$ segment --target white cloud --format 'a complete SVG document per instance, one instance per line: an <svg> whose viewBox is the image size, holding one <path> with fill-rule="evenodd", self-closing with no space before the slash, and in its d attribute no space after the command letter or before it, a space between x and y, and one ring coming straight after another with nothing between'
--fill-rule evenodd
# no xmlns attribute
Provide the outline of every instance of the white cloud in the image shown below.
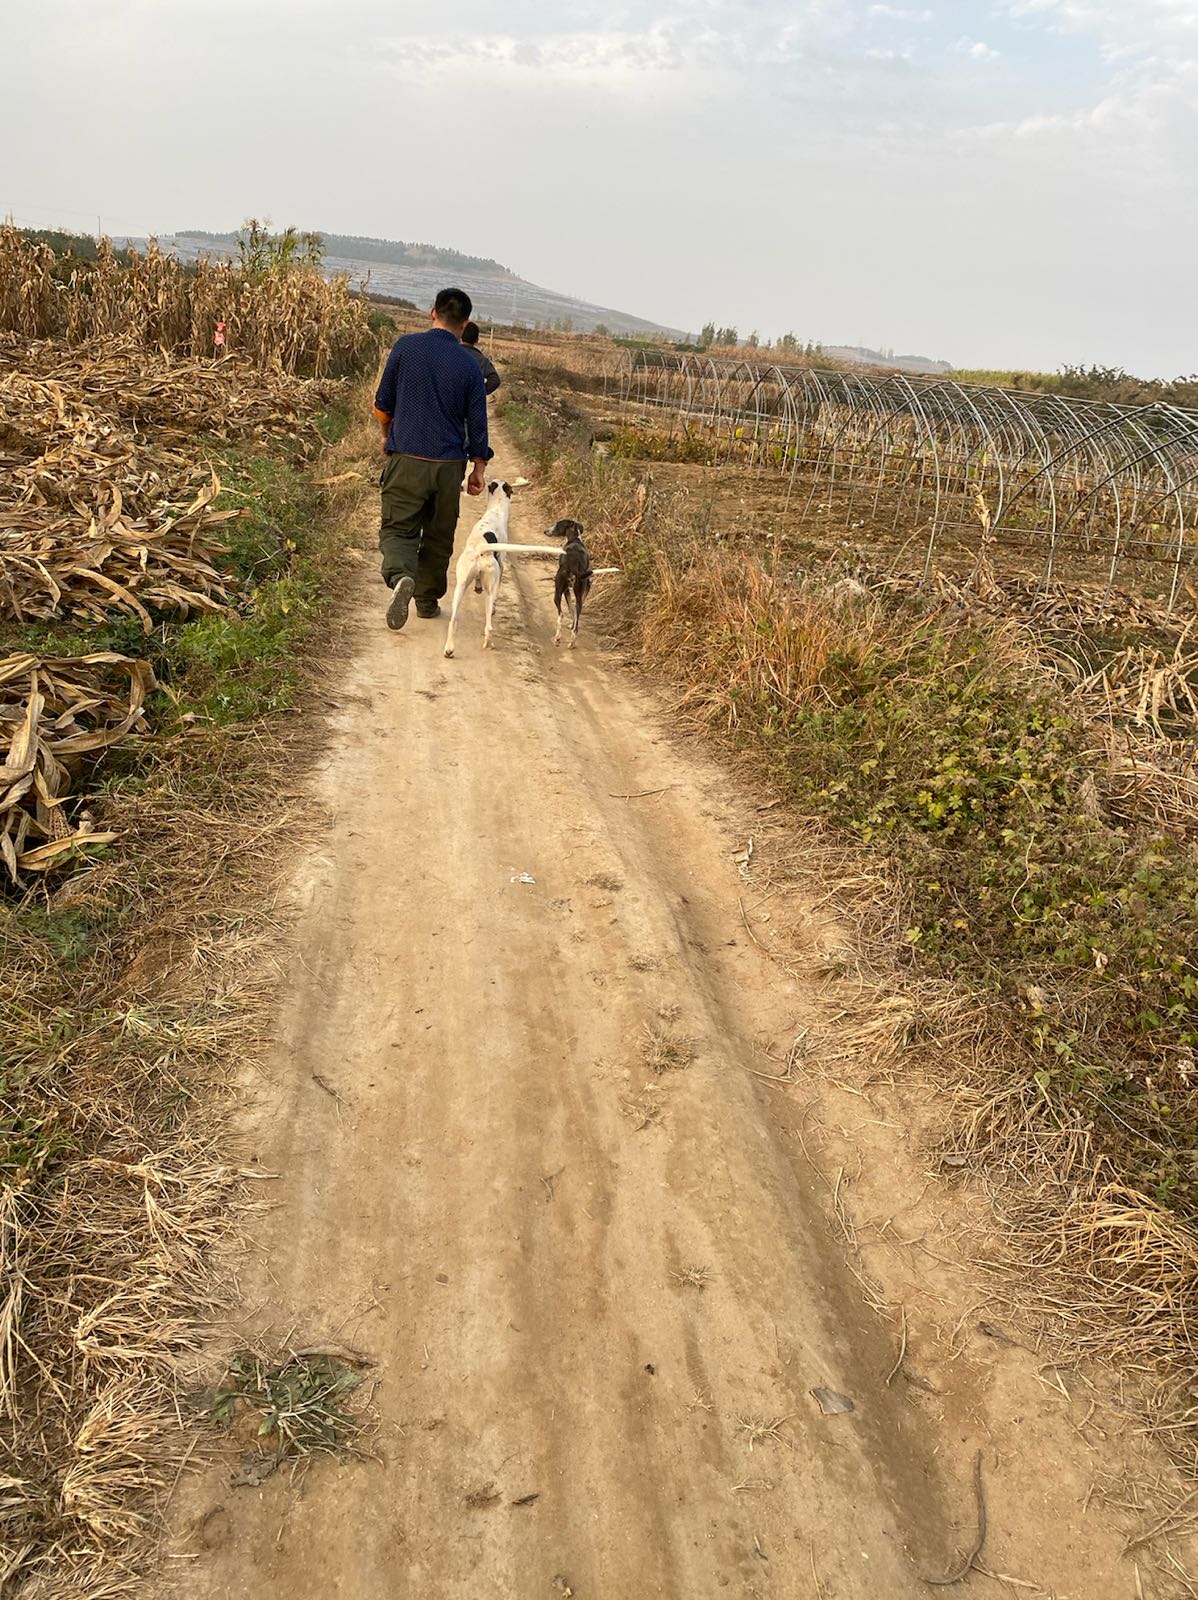
<svg viewBox="0 0 1198 1600"><path fill-rule="evenodd" d="M1000 52L983 41L973 40L966 37L959 38L953 48L958 52L975 61L982 62L991 62L1000 59Z"/></svg>
<svg viewBox="0 0 1198 1600"><path fill-rule="evenodd" d="M873 17L916 24L926 24L934 20L935 12L930 8L911 8L883 3L877 3L869 5L869 15Z"/></svg>
<svg viewBox="0 0 1198 1600"><path fill-rule="evenodd" d="M477 33L460 41L430 41L428 34L390 38L387 48L394 64L408 72L450 71L470 65L499 68L556 79L587 78L614 82L648 76L708 70L750 70L801 62L819 37L824 0L809 0L806 9L774 3L754 6L731 5L725 0L685 0L639 27L562 27L559 14L545 12L545 26L530 29L523 35Z"/></svg>
<svg viewBox="0 0 1198 1600"><path fill-rule="evenodd" d="M1144 186L1176 183L1193 190L1195 173L1194 151L1198 146L1198 0L1020 0L1007 0L1007 16L1028 27L1049 28L1062 37L1089 41L1101 64L1101 75L1082 104L1049 106L975 130L984 137L1012 137L1049 143L1069 139L1080 158L1100 170L1107 162L1128 172L1139 170Z"/></svg>
<svg viewBox="0 0 1198 1600"><path fill-rule="evenodd" d="M1135 53L1165 45L1175 49L1198 51L1198 4L1193 0L1006 0L1006 14L1013 18L1045 23L1062 33L1091 33L1099 39L1105 51L1113 55L1128 51Z"/></svg>
<svg viewBox="0 0 1198 1600"><path fill-rule="evenodd" d="M1135 120L1150 120L1155 113L1166 114L1183 106L1198 114L1198 0L1007 0L1007 15L1017 22L1048 27L1060 35L1091 39L1108 69L1107 97L1117 100Z"/></svg>

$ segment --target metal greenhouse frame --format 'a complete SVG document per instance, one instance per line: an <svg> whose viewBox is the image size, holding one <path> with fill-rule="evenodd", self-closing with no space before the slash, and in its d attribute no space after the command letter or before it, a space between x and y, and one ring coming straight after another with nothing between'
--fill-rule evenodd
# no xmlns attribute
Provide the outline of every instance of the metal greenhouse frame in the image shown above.
<svg viewBox="0 0 1198 1600"><path fill-rule="evenodd" d="M888 518L894 530L915 529L924 540L924 572L930 571L940 537L948 530L966 534L979 549L1006 544L1040 560L1041 581L1050 580L1059 557L1080 554L1101 565L1109 589L1125 561L1150 564L1172 609L1198 553L1198 412L1160 403L1132 407L907 374L820 370L664 351L636 351L619 381L625 403L669 416L671 428L710 435L714 458L772 467L787 479L787 504L802 486L804 516L819 502L843 517L846 528Z"/></svg>

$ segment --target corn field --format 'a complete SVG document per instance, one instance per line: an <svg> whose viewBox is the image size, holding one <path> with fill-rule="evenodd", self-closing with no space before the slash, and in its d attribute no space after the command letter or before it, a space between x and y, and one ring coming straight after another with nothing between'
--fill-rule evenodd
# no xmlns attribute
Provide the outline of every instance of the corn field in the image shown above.
<svg viewBox="0 0 1198 1600"><path fill-rule="evenodd" d="M1160 403L1135 407L896 373L877 374L799 368L657 351L626 353L621 373L607 377L606 390L640 413L669 417L670 432L710 439L711 459L762 465L787 479L787 500L800 516L829 513L846 527L914 531L923 548L923 573L931 572L939 539L950 531L974 545L981 560L1010 549L1037 560L1045 584L1064 555L1089 561L1111 587L1129 562L1172 610L1184 592L1198 554L1198 412Z"/></svg>
<svg viewBox="0 0 1198 1600"><path fill-rule="evenodd" d="M346 278L325 279L315 267L296 266L284 272L250 275L229 262L206 260L186 266L151 242L145 253L132 252L128 266L117 260L110 240L100 239L97 260L66 267L48 246L24 240L14 226L0 226L0 330L33 339L58 339L73 345L101 339L130 338L147 347L189 357L212 357L217 321L226 322L226 351L262 369L315 377L340 376L356 370L374 353L376 341L368 325L366 303L352 295Z"/></svg>

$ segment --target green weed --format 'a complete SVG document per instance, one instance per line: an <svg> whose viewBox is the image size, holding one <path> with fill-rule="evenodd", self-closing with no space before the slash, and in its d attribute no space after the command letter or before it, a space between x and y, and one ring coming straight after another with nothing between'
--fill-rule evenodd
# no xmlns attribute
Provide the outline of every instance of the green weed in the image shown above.
<svg viewBox="0 0 1198 1600"><path fill-rule="evenodd" d="M138 658L152 655L155 646L154 635L147 636L139 619L134 615L113 615L98 625L88 625L84 631L67 619L19 624L11 622L0 623L0 654L25 652L45 657L69 657L81 654L110 651Z"/></svg>
<svg viewBox="0 0 1198 1600"><path fill-rule="evenodd" d="M240 610L208 614L183 625L168 638L158 663L164 689L156 704L161 713L167 714L166 696L179 714L191 713L219 725L243 722L292 707L298 681L295 652L298 641L306 631L320 598L319 577L310 561L297 561L294 570L258 586Z"/></svg>
<svg viewBox="0 0 1198 1600"><path fill-rule="evenodd" d="M625 427L615 432L610 441L610 452L616 459L701 464L710 464L719 442L711 435L702 436L696 431L688 430L681 434L656 433Z"/></svg>
<svg viewBox="0 0 1198 1600"><path fill-rule="evenodd" d="M336 1453L344 1449L358 1425L355 1418L345 1407L344 1401L361 1385L361 1376L345 1362L331 1355L310 1355L273 1362L252 1352L240 1351L230 1359L228 1372L218 1385L193 1397L195 1411L224 1427L245 1411L258 1414L255 1438L273 1453L276 1463L286 1457L317 1453Z"/></svg>
<svg viewBox="0 0 1198 1600"><path fill-rule="evenodd" d="M228 524L226 568L242 587L251 587L287 572L296 553L308 548L309 532L319 517L318 495L309 475L297 466L277 456L233 452L225 454L216 464L222 486L221 507L238 507L243 515Z"/></svg>
<svg viewBox="0 0 1198 1600"><path fill-rule="evenodd" d="M330 405L316 416L315 425L325 443L329 445L338 443L345 437L353 423L353 417L351 407L348 401Z"/></svg>
<svg viewBox="0 0 1198 1600"><path fill-rule="evenodd" d="M23 929L28 935L42 943L56 960L72 970L78 967L104 939L113 919L107 907L99 910L71 906L57 907L26 904L20 913ZM16 912L6 911L5 917L16 916Z"/></svg>

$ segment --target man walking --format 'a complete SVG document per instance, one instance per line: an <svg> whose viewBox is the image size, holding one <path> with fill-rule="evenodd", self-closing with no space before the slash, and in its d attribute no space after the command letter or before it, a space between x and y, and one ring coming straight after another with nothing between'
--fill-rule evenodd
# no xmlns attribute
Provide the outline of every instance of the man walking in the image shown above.
<svg viewBox="0 0 1198 1600"><path fill-rule="evenodd" d="M472 310L472 301L463 289L442 289L430 313L430 330L401 337L392 348L375 399L375 413L382 427L387 458L381 480L382 513L380 539L383 580L393 589L385 620L392 630L404 627L413 597L419 618L436 618L445 592L467 462L472 464L466 492L475 496L484 490L486 463L494 456L488 441L485 386L479 365L460 341Z"/></svg>
<svg viewBox="0 0 1198 1600"><path fill-rule="evenodd" d="M479 347L480 329L474 321L468 321L462 335L463 344L477 361L483 374L486 392L489 397L502 385L500 375L491 360Z"/></svg>

